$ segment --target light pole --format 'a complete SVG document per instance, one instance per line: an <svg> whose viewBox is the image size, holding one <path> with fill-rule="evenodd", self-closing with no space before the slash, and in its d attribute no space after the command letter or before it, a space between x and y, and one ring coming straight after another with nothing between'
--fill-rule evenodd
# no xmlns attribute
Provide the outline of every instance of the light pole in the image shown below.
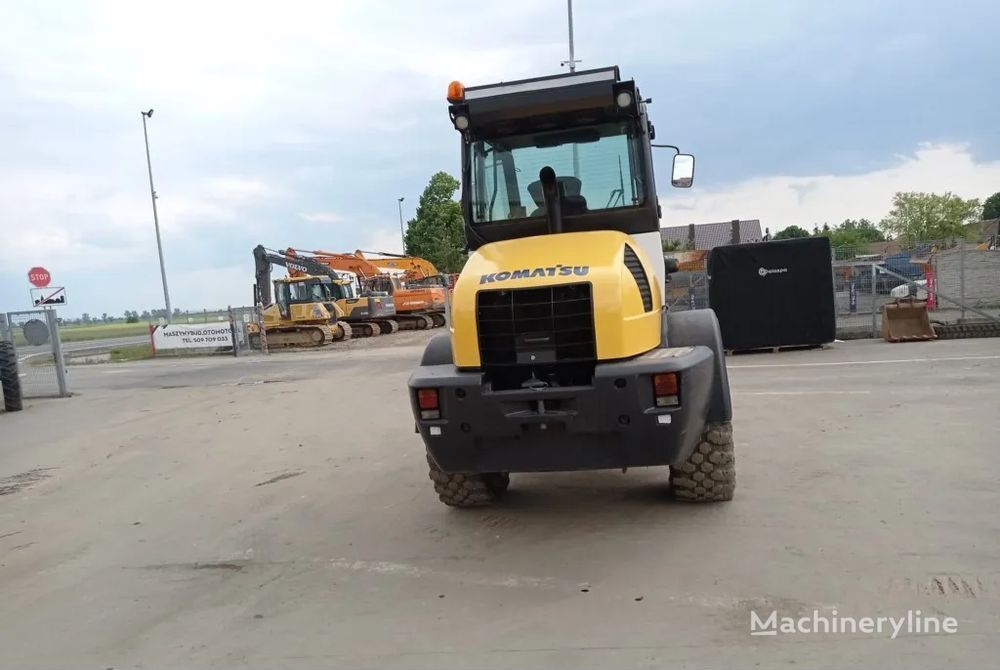
<svg viewBox="0 0 1000 670"><path fill-rule="evenodd" d="M399 216L399 220L401 236L402 245L402 253L405 254L406 253L405 242L405 235L403 219L402 210L402 203L406 197L398 197L397 200Z"/></svg>
<svg viewBox="0 0 1000 670"><path fill-rule="evenodd" d="M154 110L152 108L147 111L141 111L143 127L152 205L157 246L161 276L166 312L166 322L170 322L172 313L165 269L161 238L158 220L157 203L156 205L157 196L155 190L153 179L148 138L147 123L147 118L151 118Z"/></svg>

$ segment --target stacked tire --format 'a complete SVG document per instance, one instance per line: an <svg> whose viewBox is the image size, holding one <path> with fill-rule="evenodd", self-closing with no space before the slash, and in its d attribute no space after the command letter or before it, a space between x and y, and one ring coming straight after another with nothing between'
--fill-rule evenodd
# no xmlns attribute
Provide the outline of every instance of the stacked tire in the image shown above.
<svg viewBox="0 0 1000 670"><path fill-rule="evenodd" d="M22 395L18 370L16 353L12 343L0 340L0 387L2 391L4 408L8 411L19 411L23 409Z"/></svg>

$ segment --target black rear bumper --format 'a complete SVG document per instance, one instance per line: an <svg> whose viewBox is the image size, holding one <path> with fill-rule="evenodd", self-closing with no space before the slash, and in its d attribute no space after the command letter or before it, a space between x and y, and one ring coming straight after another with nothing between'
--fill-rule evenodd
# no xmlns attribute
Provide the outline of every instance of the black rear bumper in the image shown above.
<svg viewBox="0 0 1000 670"><path fill-rule="evenodd" d="M411 402L417 426L431 456L442 469L449 472L518 472L580 470L676 464L685 460L694 449L705 424L713 383L713 352L705 346L659 349L626 361L597 364L592 385L534 390L492 391L479 371L463 371L450 364L419 366L409 380ZM680 407L656 408L651 375L664 372L680 373ZM421 420L414 389L437 388L443 417L439 420Z"/></svg>

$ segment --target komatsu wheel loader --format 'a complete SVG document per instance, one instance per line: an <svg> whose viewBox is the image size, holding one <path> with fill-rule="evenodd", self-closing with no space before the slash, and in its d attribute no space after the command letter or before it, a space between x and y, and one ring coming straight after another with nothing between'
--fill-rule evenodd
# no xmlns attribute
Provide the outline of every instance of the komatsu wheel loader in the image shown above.
<svg viewBox="0 0 1000 670"><path fill-rule="evenodd" d="M412 411L426 451L433 485L443 503L461 507L493 503L508 489L509 473L668 466L672 494L685 501L731 500L735 486L731 400L719 325L711 309L667 313L664 298L668 267L662 254L659 207L653 171L654 129L635 81L622 79L616 67L467 88L457 81L448 86L449 115L461 139L461 198L469 258L454 288L450 332L432 337L408 383ZM672 186L689 187L693 181L694 157L674 150Z"/></svg>

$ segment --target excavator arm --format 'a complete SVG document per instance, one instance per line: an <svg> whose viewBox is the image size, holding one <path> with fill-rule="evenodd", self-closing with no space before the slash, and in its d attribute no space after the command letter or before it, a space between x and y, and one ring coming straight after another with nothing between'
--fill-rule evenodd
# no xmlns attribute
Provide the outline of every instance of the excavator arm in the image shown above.
<svg viewBox="0 0 1000 670"><path fill-rule="evenodd" d="M432 262L422 258L386 252L365 251L357 250L354 255L363 259L370 264L381 269L392 269L404 271L406 280L421 280L441 275ZM365 254L376 254L380 257L373 258Z"/></svg>

